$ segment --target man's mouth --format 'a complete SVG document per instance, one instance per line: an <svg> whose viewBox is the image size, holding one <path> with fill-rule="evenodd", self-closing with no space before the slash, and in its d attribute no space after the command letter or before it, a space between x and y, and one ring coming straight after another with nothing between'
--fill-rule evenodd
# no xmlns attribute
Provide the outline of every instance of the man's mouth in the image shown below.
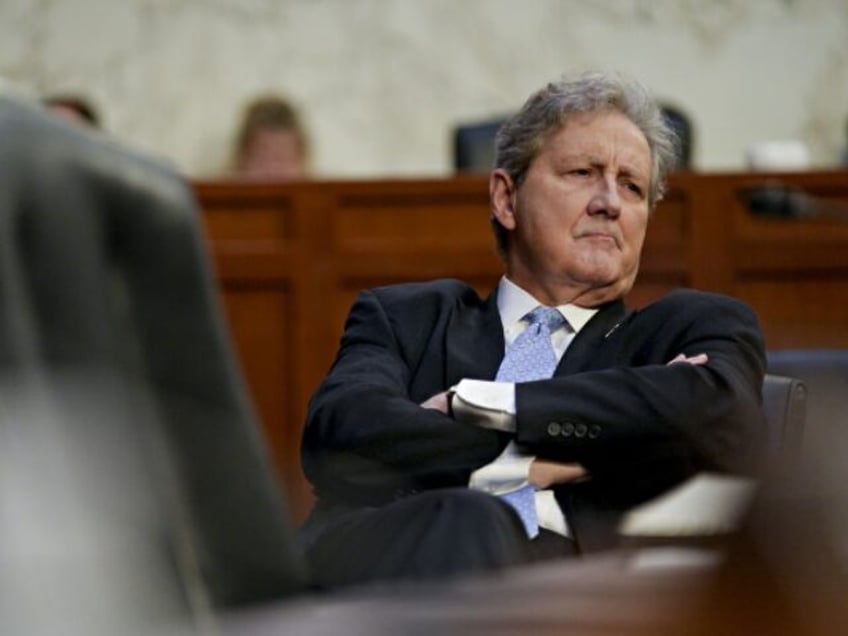
<svg viewBox="0 0 848 636"><path fill-rule="evenodd" d="M605 232L585 232L578 235L578 239L586 239L599 242L608 242L617 245L619 244L618 239L612 234Z"/></svg>

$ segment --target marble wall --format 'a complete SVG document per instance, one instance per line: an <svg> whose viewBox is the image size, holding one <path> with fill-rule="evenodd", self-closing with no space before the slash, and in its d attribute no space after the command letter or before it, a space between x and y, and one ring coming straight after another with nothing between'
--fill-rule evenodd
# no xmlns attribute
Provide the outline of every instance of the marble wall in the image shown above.
<svg viewBox="0 0 848 636"><path fill-rule="evenodd" d="M0 0L0 76L34 96L69 90L85 92L99 105L107 130L138 147L167 158L188 174L210 176L222 172L241 105L255 94L271 90L285 93L302 109L312 137L314 172L325 177L443 175L451 172L450 130L456 123L509 112L540 84L563 73L589 68L621 71L639 78L661 98L688 110L696 126L695 164L701 170L735 170L745 166L745 151L754 141L798 138L808 145L816 166L834 165L845 143L848 114L848 2L841 0L367 0Z"/></svg>

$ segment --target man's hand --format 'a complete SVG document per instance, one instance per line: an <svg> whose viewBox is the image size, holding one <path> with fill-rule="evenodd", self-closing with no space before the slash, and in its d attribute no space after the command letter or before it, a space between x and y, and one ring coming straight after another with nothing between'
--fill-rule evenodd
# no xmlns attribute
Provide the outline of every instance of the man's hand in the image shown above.
<svg viewBox="0 0 848 636"><path fill-rule="evenodd" d="M702 365L708 363L708 357L706 353L702 353L689 357L682 353L680 354L666 364L669 365L680 363L686 363L694 365Z"/></svg>
<svg viewBox="0 0 848 636"><path fill-rule="evenodd" d="M571 482L588 478L588 473L582 465L575 463L559 463L535 458L530 465L528 481L540 489L547 489L554 485Z"/></svg>
<svg viewBox="0 0 848 636"><path fill-rule="evenodd" d="M421 407L439 411L447 415L450 413L450 406L449 391L446 391L439 393L432 396L420 404Z"/></svg>

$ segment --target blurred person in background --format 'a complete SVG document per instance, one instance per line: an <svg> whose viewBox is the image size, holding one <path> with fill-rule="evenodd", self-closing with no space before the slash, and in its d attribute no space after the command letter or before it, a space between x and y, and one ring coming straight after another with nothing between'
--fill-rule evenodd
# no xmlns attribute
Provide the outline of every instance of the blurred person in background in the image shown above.
<svg viewBox="0 0 848 636"><path fill-rule="evenodd" d="M233 169L236 176L251 179L292 181L308 178L308 142L306 133L296 109L286 100L274 95L264 95L253 100L245 107L234 145Z"/></svg>
<svg viewBox="0 0 848 636"><path fill-rule="evenodd" d="M73 122L80 123L96 128L101 128L100 116L98 110L89 98L76 94L57 94L44 97L42 102L46 107L59 116Z"/></svg>

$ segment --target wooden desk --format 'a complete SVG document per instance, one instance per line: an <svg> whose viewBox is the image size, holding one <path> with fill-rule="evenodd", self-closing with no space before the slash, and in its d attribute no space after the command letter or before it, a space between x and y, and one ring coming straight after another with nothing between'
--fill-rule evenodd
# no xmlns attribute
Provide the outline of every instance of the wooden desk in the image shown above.
<svg viewBox="0 0 848 636"><path fill-rule="evenodd" d="M299 441L308 399L333 360L348 308L360 289L391 283L445 277L462 278L487 294L502 272L489 227L487 179L466 176L458 179L363 182L321 182L279 185L224 183L195 183L195 188L202 210L226 309L245 373L259 411L274 460L287 486L294 515L301 519L312 500L299 463ZM800 347L848 347L848 171L794 174L673 175L669 194L651 220L637 284L627 301L637 307L676 287L688 286L731 294L750 303L760 315L769 348ZM751 188L760 188L779 182L790 202L802 201L805 215L799 218L766 218L752 215L745 203Z"/></svg>

